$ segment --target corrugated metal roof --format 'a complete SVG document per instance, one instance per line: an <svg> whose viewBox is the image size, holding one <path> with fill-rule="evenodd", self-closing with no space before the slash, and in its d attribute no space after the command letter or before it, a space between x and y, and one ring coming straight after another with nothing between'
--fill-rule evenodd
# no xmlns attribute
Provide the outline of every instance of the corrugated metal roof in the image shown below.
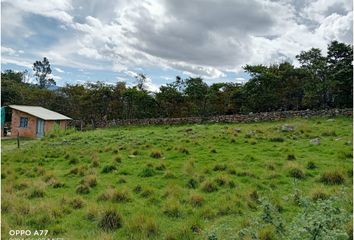
<svg viewBox="0 0 354 240"><path fill-rule="evenodd" d="M40 118L44 120L71 120L71 118L61 114L39 106L34 106L14 105L9 105L10 108L24 112L34 116Z"/></svg>

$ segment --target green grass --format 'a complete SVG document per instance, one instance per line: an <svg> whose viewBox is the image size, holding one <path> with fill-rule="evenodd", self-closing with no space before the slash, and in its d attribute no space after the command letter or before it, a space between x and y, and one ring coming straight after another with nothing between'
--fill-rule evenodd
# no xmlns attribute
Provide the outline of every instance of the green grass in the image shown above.
<svg viewBox="0 0 354 240"><path fill-rule="evenodd" d="M314 200L341 195L343 200L340 207L352 215L352 117L338 117L328 122L327 118L291 119L286 121L245 124L221 124L162 126L133 126L54 135L41 140L25 141L18 150L14 140L2 141L2 236L7 239L9 229L48 229L51 237L61 237L71 239L205 239L212 233L219 239L232 239L255 216L261 212L260 202L263 197L274 203L285 221L291 221L301 210L295 200L298 193ZM259 237L276 234L270 226L259 232ZM280 131L283 124L294 125L294 131L286 132ZM310 140L319 137L320 145L310 145Z"/></svg>

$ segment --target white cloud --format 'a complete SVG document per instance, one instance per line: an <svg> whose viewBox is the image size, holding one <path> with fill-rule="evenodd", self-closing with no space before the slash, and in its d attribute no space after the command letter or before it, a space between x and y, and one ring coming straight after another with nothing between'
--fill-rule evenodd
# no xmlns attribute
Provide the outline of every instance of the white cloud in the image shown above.
<svg viewBox="0 0 354 240"><path fill-rule="evenodd" d="M53 69L60 73L64 73L65 71L57 67L56 67Z"/></svg>
<svg viewBox="0 0 354 240"><path fill-rule="evenodd" d="M239 72L244 64L270 64L286 60L293 61L298 52L314 47L324 50L330 40L337 40L352 43L352 2L347 0L316 0L312 1L278 0L247 0L193 0L140 0L124 0L116 1L112 0L90 1L50 0L46 1L22 0L3 0L5 7L3 18L6 26L4 33L7 38L15 37L9 29L20 29L28 36L41 35L40 31L23 21L23 16L34 14L58 20L60 27L66 35L61 33L50 35L55 39L52 46L36 49L29 49L19 46L39 57L47 56L53 65L85 69L121 72L133 78L137 67L150 68L173 69L191 76L200 76L209 80L224 78L227 72ZM22 54L15 49L2 49L8 57L4 61L12 61L24 65L23 60L13 54Z"/></svg>

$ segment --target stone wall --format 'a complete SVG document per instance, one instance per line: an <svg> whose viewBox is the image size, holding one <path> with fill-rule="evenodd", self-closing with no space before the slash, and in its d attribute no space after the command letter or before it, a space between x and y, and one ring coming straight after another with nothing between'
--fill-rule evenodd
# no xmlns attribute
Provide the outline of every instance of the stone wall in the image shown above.
<svg viewBox="0 0 354 240"><path fill-rule="evenodd" d="M181 124L210 123L216 123L220 122L233 123L252 122L267 121L274 121L283 119L296 117L307 118L315 116L325 116L330 117L343 115L348 116L352 116L353 109L330 109L328 110L314 110L292 111L265 112L261 113L253 113L241 115L242 114L230 115L225 115L205 117L197 117L175 118L161 118L139 119L119 119L107 121L103 121L95 123L96 127L108 127L124 125L158 125ZM80 126L80 121L72 121L71 124L73 126Z"/></svg>

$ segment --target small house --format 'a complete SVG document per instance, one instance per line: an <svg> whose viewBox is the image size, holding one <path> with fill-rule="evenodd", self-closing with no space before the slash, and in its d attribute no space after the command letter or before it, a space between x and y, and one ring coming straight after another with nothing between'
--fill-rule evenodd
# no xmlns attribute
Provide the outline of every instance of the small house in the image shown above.
<svg viewBox="0 0 354 240"><path fill-rule="evenodd" d="M73 120L71 118L61 114L39 106L8 105L12 112L11 123L11 136L15 137L15 136L19 135L21 137L38 138L42 137L47 133L57 124L60 128L65 129L69 120Z"/></svg>

